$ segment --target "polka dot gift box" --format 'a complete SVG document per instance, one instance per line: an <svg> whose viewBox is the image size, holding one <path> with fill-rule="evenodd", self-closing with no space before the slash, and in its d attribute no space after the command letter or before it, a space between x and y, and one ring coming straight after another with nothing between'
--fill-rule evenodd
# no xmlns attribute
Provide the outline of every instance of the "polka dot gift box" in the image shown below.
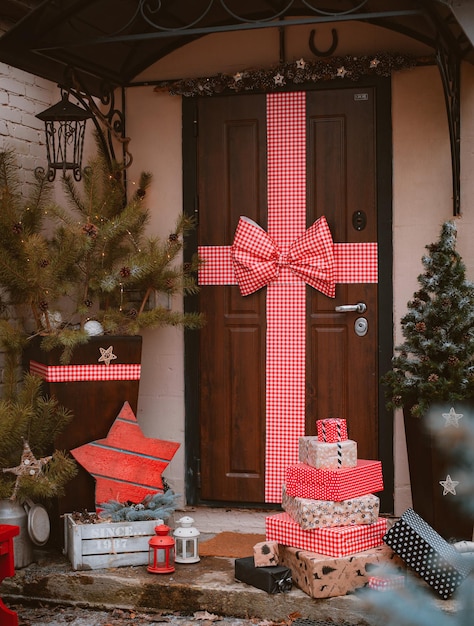
<svg viewBox="0 0 474 626"><path fill-rule="evenodd" d="M324 500L340 501L382 491L383 487L383 481L382 466L380 461L359 459L355 467L342 468L338 469L314 468L304 463L300 463L287 466L286 471L286 488L287 494L293 497L297 497Z"/></svg>
<svg viewBox="0 0 474 626"><path fill-rule="evenodd" d="M407 565L423 578L441 598L448 599L470 573L469 563L464 556L448 543L424 520L412 509L408 509L386 534L383 541L405 561Z"/></svg>

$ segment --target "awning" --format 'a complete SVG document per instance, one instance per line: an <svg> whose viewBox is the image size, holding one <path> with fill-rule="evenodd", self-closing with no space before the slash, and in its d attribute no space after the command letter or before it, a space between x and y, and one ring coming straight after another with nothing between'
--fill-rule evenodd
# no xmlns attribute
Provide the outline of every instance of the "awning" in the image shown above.
<svg viewBox="0 0 474 626"><path fill-rule="evenodd" d="M472 2L437 0L343 0L336 2L320 0L44 0L0 38L0 61L60 84L67 84L68 68L73 67L80 81L90 93L100 95L104 81L110 87L130 85L137 76L156 61L193 40L212 33L280 27L292 24L317 24L330 22L359 21L373 24L405 34L437 50L440 40L458 58L474 62L474 50L470 36L474 29ZM7 5L15 5L14 0L8 0Z"/></svg>
<svg viewBox="0 0 474 626"><path fill-rule="evenodd" d="M362 22L393 30L431 47L439 69L445 92L451 148L453 180L453 213L460 213L460 63L464 60L474 64L474 0L327 0L43 0L4 0L0 13L0 17L15 22L19 15L25 15L0 38L0 61L68 88L72 87L71 72L82 93L105 97L117 87L130 87L140 74L160 59L192 41L213 33L272 28L284 29L289 26L347 22ZM25 6L37 6L25 14Z"/></svg>

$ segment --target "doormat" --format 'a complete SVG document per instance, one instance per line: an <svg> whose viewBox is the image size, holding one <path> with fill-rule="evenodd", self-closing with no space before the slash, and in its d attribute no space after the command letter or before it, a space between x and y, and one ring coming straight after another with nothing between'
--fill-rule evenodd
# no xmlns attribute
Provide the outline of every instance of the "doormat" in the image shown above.
<svg viewBox="0 0 474 626"><path fill-rule="evenodd" d="M224 531L218 534L211 539L199 543L199 552L200 556L209 556L235 558L239 558L253 556L253 548L255 544L260 542L265 541L265 535L261 534L250 534Z"/></svg>

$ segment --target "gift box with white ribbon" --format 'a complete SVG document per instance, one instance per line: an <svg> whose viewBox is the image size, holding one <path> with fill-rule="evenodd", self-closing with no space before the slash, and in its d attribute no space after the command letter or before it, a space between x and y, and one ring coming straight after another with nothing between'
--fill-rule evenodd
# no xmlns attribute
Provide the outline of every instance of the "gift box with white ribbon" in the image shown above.
<svg viewBox="0 0 474 626"><path fill-rule="evenodd" d="M387 522L386 518L380 518L373 524L346 526L340 526L308 530L304 530L287 512L266 517L266 541L276 541L282 545L336 557L344 556L370 549L383 544L383 537L387 530Z"/></svg>
<svg viewBox="0 0 474 626"><path fill-rule="evenodd" d="M286 491L289 496L322 500L340 501L382 491L383 485L382 465L380 461L359 459L356 466L337 469L320 469L312 467L304 463L289 465L286 469Z"/></svg>

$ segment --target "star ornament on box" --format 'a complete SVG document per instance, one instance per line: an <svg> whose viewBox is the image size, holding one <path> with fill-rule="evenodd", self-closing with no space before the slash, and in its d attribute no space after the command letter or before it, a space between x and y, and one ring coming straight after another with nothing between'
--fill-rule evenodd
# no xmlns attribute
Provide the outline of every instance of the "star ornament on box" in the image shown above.
<svg viewBox="0 0 474 626"><path fill-rule="evenodd" d="M96 488L95 499L96 505L113 500L136 503L141 502L147 495L164 491L162 474L179 448L180 443L145 437L128 402L125 402L106 438L91 442L71 450L71 455L96 479Z"/></svg>
<svg viewBox="0 0 474 626"><path fill-rule="evenodd" d="M106 366L107 365L110 365L111 361L118 358L117 357L117 356L113 354L113 346L110 346L106 349L100 347L101 356L99 357L98 362L104 362Z"/></svg>

